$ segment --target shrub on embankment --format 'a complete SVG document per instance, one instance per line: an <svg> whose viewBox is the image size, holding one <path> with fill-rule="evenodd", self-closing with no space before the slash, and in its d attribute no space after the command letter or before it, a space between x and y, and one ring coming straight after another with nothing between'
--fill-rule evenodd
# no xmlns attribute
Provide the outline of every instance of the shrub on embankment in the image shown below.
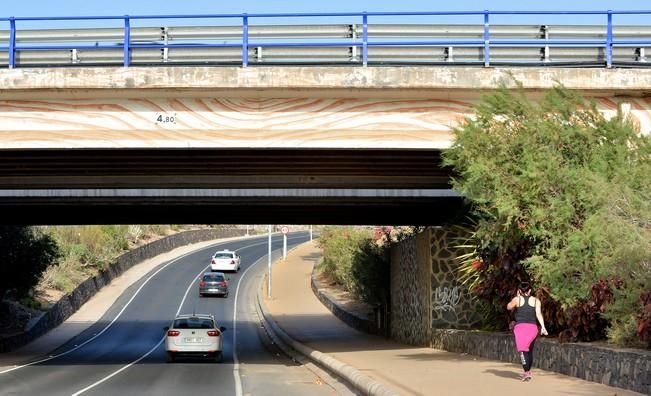
<svg viewBox="0 0 651 396"><path fill-rule="evenodd" d="M86 279L105 269L117 256L142 242L149 241L168 234L181 228L177 226L163 225L86 225L82 226L64 226L42 227L56 242L62 253L60 259L53 265L49 266L38 283L38 289L54 289L65 293L69 292Z"/></svg>
<svg viewBox="0 0 651 396"><path fill-rule="evenodd" d="M83 281L105 269L121 254L132 248L175 232L190 228L190 226L154 225L86 225L84 226L48 226L38 227L6 226L0 227L0 300L6 297L19 301L33 308L40 308L40 302L48 303L58 299L57 294L69 293ZM49 291L58 291L54 296L46 297Z"/></svg>
<svg viewBox="0 0 651 396"><path fill-rule="evenodd" d="M0 302L6 296L17 298L24 297L40 279L41 275L51 263L55 262L60 255L60 251L54 239L49 235L31 227L17 226L0 226Z"/></svg>
<svg viewBox="0 0 651 396"><path fill-rule="evenodd" d="M371 229L348 227L327 227L322 232L318 240L319 245L323 250L323 260L318 266L318 270L325 274L330 280L340 285L364 302L375 306L387 303L390 284L389 272L390 268L388 250L384 244L374 239Z"/></svg>
<svg viewBox="0 0 651 396"><path fill-rule="evenodd" d="M465 257L464 274L473 284L473 292L492 307L492 313L501 312L521 281L532 280L542 300L548 329L555 329L563 340L594 340L606 337L619 344L651 343L651 176L651 137L640 134L638 124L621 112L607 119L593 103L562 87L556 87L546 93L540 101L531 101L522 90L501 89L496 93L485 96L475 109L475 115L454 130L455 142L444 154L444 164L454 168L453 186L471 202L476 223L473 232L474 257ZM506 328L508 321L504 320L497 324Z"/></svg>

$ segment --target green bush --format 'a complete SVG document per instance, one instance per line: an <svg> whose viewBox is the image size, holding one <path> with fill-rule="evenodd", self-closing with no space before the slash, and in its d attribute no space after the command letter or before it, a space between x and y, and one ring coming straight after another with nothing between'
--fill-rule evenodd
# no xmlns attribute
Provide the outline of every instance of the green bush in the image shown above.
<svg viewBox="0 0 651 396"><path fill-rule="evenodd" d="M389 251L385 246L380 246L371 239L367 238L362 243L357 254L354 255L350 271L350 277L352 280L353 293L363 301L373 305L387 304L390 291L390 262Z"/></svg>
<svg viewBox="0 0 651 396"><path fill-rule="evenodd" d="M319 269L333 280L344 287L347 290L352 292L354 288L353 282L351 276L351 270L354 257L358 254L364 240L370 237L370 231L344 227L330 227L325 230L319 239L319 243L324 252L324 257Z"/></svg>
<svg viewBox="0 0 651 396"><path fill-rule="evenodd" d="M531 277L549 299L547 306L555 308L547 316L571 339L591 339L605 333L608 325L612 341L626 340L632 330L631 317L642 318L641 294L651 289L651 144L649 136L640 135L634 123L621 114L607 120L592 103L560 86L548 91L539 102L530 101L521 90L513 91L505 88L485 97L477 107L474 117L455 130L455 143L444 155L444 163L455 168L454 188L471 201L477 222L476 243L481 264L479 290L501 289L499 293L490 292L488 298L497 306L505 304L517 277Z"/></svg>
<svg viewBox="0 0 651 396"><path fill-rule="evenodd" d="M377 245L373 239L371 230L348 227L327 227L322 231L318 242L323 251L323 259L317 268L331 279L362 300L370 304L375 305L387 302L389 290L389 277L390 267L387 247Z"/></svg>
<svg viewBox="0 0 651 396"><path fill-rule="evenodd" d="M24 298L41 278L41 274L51 265L55 263L60 253L56 243L49 235L41 233L40 229L20 226L0 226L0 301L8 294L16 298Z"/></svg>

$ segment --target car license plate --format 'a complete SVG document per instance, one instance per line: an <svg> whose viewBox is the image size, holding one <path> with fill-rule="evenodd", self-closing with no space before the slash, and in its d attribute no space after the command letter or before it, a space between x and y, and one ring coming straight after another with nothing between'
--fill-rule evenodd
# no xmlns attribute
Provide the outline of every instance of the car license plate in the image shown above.
<svg viewBox="0 0 651 396"><path fill-rule="evenodd" d="M216 288L210 288L209 291L212 292L220 292L220 290Z"/></svg>
<svg viewBox="0 0 651 396"><path fill-rule="evenodd" d="M184 340L185 342L190 343L198 343L202 342L202 338L198 337L185 337Z"/></svg>

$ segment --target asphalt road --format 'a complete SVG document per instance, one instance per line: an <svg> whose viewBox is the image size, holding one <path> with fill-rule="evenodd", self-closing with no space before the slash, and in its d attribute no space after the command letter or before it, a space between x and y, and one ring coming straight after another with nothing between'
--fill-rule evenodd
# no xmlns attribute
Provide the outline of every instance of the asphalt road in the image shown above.
<svg viewBox="0 0 651 396"><path fill-rule="evenodd" d="M336 391L320 381L314 373L288 359L266 340L255 312L254 303L257 286L266 269L267 237L227 242L191 253L162 264L129 288L97 323L48 356L55 357L8 372L0 373L0 395L190 395L333 395ZM195 359L166 364L163 337L163 327L168 325L178 311L182 313L212 313L227 330L224 335L224 362L216 363ZM224 248L237 250L242 258L242 267L239 273L231 275L229 298L199 297L197 276L204 272L214 251ZM288 248L308 240L308 233L295 233L288 236ZM272 246L275 251L282 249L282 236L274 236ZM233 349L236 337L237 350Z"/></svg>

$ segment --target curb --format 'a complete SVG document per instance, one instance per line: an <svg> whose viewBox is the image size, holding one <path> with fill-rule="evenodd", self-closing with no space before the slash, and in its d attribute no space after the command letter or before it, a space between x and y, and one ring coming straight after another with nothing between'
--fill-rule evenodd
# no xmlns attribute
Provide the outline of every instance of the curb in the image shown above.
<svg viewBox="0 0 651 396"><path fill-rule="evenodd" d="M333 373L343 379L355 390L364 395L371 396L396 396L399 394L389 389L365 375L355 368L319 351L313 349L295 340L277 325L269 312L268 312L261 296L262 290L263 278L257 292L257 307L264 325L271 337L282 342L276 344L290 356L292 356L291 352L285 351L285 348L290 348L298 352L311 360L319 366Z"/></svg>
<svg viewBox="0 0 651 396"><path fill-rule="evenodd" d="M349 326L361 332L369 334L375 334L374 331L374 323L369 320L368 317L363 317L356 313L347 311L336 299L323 289L321 282L317 278L317 270L315 265L311 275L311 288L314 294L320 301L330 312Z"/></svg>

